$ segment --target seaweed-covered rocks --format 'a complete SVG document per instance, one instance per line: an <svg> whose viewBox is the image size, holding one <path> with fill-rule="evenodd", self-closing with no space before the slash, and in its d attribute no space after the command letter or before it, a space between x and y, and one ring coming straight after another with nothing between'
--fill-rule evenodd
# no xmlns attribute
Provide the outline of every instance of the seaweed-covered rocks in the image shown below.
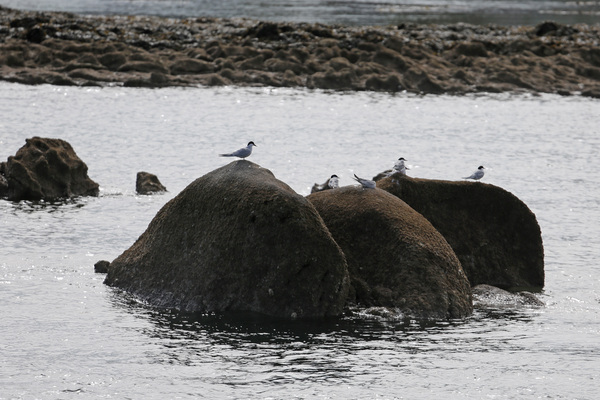
<svg viewBox="0 0 600 400"><path fill-rule="evenodd" d="M472 286L486 284L505 289L522 288L541 289L544 285L544 254L541 231L534 214L520 199L500 187L479 182L458 182L412 178L398 174L377 181L377 187L387 191L401 199L425 217L444 236L455 252Z"/></svg>
<svg viewBox="0 0 600 400"><path fill-rule="evenodd" d="M454 252L446 241L427 220L398 198L382 190L348 186L314 193L307 197L315 206L334 238L346 255L352 286L350 301L362 306L380 306L397 308L408 315L429 318L457 318L469 315L472 310L471 290L468 281Z"/></svg>
<svg viewBox="0 0 600 400"><path fill-rule="evenodd" d="M278 317L293 318L319 317L340 314L346 302L349 286L348 271L344 255L331 236L318 213L309 201L294 192L289 186L275 178L271 172L249 161L239 160L213 171L193 182L159 211L146 230L134 244L111 263L105 283L126 290L157 306L204 312L250 311Z"/></svg>
<svg viewBox="0 0 600 400"><path fill-rule="evenodd" d="M26 144L18 150L14 156L10 156L1 169L7 184L5 189L0 189L0 194L4 193L4 197L14 201L25 200L50 200L80 196L97 196L99 191L99 185L89 178L87 165L79 158L70 144L64 140L47 138L34 137L26 140Z"/></svg>
<svg viewBox="0 0 600 400"><path fill-rule="evenodd" d="M600 39L600 25L566 26L550 22L531 27L478 26L465 24L447 25L426 25L408 24L380 27L357 27L301 23L279 23L237 19L193 18L179 19L139 16L83 16L65 13L31 12L0 8L0 79L27 84L84 85L121 85L133 87L148 87L216 85L304 87L337 90L405 91L419 93L454 93L524 91L597 96L600 91L600 68L597 45Z"/></svg>

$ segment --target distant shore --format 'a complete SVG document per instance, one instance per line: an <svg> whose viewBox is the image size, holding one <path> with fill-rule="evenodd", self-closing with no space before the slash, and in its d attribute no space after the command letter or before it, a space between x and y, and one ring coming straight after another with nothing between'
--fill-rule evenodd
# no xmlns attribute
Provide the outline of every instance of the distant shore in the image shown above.
<svg viewBox="0 0 600 400"><path fill-rule="evenodd" d="M127 87L210 86L255 86L300 87L337 90L462 94L480 92L517 92L575 94L600 98L600 25L563 25L548 21L533 27L478 26L465 24L447 25L423 25L411 24L381 27L354 27L305 23L275 23L244 19L196 18L183 19L134 16L86 16L64 13L18 11L0 7L0 80L29 84L92 86L122 85Z"/></svg>

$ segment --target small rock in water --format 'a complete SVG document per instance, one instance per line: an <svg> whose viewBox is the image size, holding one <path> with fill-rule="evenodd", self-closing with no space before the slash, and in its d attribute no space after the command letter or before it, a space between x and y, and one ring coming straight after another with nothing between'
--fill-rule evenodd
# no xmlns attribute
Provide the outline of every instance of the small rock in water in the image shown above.
<svg viewBox="0 0 600 400"><path fill-rule="evenodd" d="M105 260L100 260L94 264L94 272L97 273L108 273L108 270L110 266L110 262Z"/></svg>
<svg viewBox="0 0 600 400"><path fill-rule="evenodd" d="M137 193L142 194L150 194L158 192L163 192L168 191L164 185L163 186L156 175L146 172L137 172L136 183L136 189Z"/></svg>

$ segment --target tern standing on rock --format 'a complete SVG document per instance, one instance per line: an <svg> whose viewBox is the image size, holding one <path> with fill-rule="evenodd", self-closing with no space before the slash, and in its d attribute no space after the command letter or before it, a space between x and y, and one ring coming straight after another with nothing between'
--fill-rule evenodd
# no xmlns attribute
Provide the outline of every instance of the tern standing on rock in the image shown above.
<svg viewBox="0 0 600 400"><path fill-rule="evenodd" d="M223 154L219 154L219 156L224 157L236 157L243 158L243 159L251 155L252 151L252 147L256 146L253 141L250 141L247 146L236 151L231 153Z"/></svg>
<svg viewBox="0 0 600 400"><path fill-rule="evenodd" d="M360 183L363 188L373 189L376 188L376 184L375 181L366 179L360 178L355 174L354 175L354 179L358 182Z"/></svg>
<svg viewBox="0 0 600 400"><path fill-rule="evenodd" d="M329 179L327 184L330 189L334 189L339 187L339 180L338 176L334 174Z"/></svg>
<svg viewBox="0 0 600 400"><path fill-rule="evenodd" d="M483 166L479 166L477 170L474 173L467 177L462 178L464 179L468 179L479 180L484 176L484 168Z"/></svg>

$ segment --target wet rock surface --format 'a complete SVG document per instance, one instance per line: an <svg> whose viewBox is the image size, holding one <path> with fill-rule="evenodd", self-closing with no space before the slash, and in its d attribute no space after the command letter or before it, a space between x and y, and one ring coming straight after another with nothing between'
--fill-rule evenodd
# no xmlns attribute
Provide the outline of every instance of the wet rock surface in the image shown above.
<svg viewBox="0 0 600 400"><path fill-rule="evenodd" d="M540 228L535 216L527 206L517 197L500 187L480 182L447 181L413 178L399 174L395 174L377 181L377 187L397 196L425 217L444 237L453 248L472 286L486 284L505 289L520 288L541 289L544 285L544 252Z"/></svg>
<svg viewBox="0 0 600 400"><path fill-rule="evenodd" d="M346 255L352 288L349 303L364 307L386 307L395 308L406 314L420 318L458 318L470 315L472 310L471 291L468 281L455 254L447 242L426 219L401 200L382 190L347 186L341 188L316 192L307 197L315 206L335 240Z"/></svg>
<svg viewBox="0 0 600 400"><path fill-rule="evenodd" d="M163 192L167 191L166 187L162 184L156 175L146 172L142 171L137 173L136 178L136 192L139 194L150 194Z"/></svg>
<svg viewBox="0 0 600 400"><path fill-rule="evenodd" d="M271 172L249 161L239 160L213 171L193 182L159 211L146 230L130 248L110 263L105 283L125 290L156 306L199 312L249 311L282 318L307 318L341 314L346 301L349 287L348 271L344 255L329 233L320 216L310 202L293 191L289 186L275 178Z"/></svg>
<svg viewBox="0 0 600 400"><path fill-rule="evenodd" d="M100 260L94 264L94 272L97 273L104 274L108 273L108 271L110 267L110 262L105 260Z"/></svg>
<svg viewBox="0 0 600 400"><path fill-rule="evenodd" d="M587 96L600 97L600 26L580 25L569 26L548 22L532 27L475 26L466 24L446 25L427 25L405 24L383 27L355 27L302 23L274 23L243 19L191 18L183 19L131 16L92 17L63 13L23 12L0 7L0 79L28 84L84 85L122 85L132 87L149 87L213 85L300 87L340 90L405 91L419 93L513 92L518 91L567 94L580 93Z"/></svg>
<svg viewBox="0 0 600 400"><path fill-rule="evenodd" d="M99 192L99 185L89 178L87 165L79 158L70 144L64 140L47 138L34 137L26 140L26 144L18 150L16 154L0 165L0 196L12 201L27 200L48 200L61 199L82 196L97 196Z"/></svg>

